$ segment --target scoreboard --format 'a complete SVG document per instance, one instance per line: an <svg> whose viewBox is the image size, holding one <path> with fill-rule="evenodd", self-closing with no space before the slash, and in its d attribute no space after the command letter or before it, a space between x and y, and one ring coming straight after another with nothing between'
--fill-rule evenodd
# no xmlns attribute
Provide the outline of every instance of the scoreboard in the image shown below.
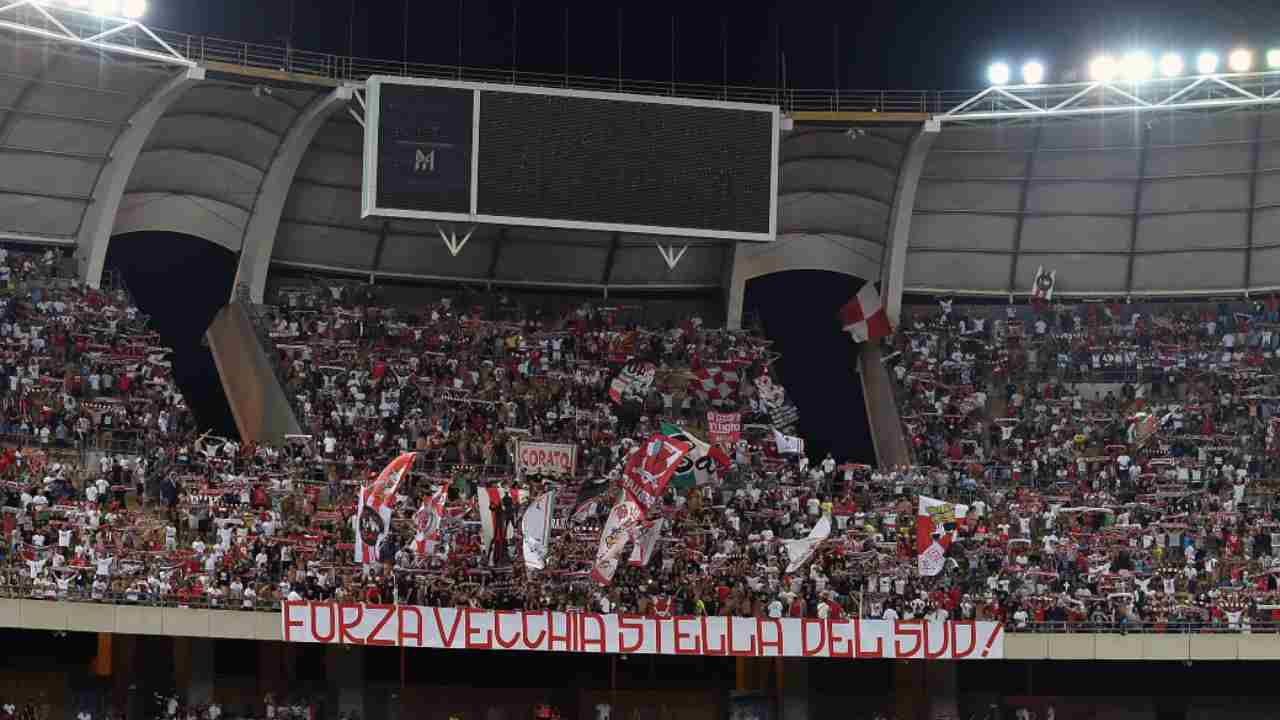
<svg viewBox="0 0 1280 720"><path fill-rule="evenodd" d="M541 88L374 76L367 83L362 215L763 241L775 239L779 112L775 106Z"/></svg>

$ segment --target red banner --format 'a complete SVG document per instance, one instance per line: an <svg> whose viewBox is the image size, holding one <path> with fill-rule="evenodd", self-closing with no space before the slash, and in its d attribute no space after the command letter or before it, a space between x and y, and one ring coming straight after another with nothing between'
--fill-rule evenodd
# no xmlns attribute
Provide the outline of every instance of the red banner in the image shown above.
<svg viewBox="0 0 1280 720"><path fill-rule="evenodd" d="M957 622L931 623L920 620L797 619L789 618L666 617L538 611L494 611L471 608L444 608L289 601L282 608L282 639L287 642L411 647L416 648L678 655L776 657L821 657L855 659L1003 659L1004 625L992 622Z"/></svg>
<svg viewBox="0 0 1280 720"><path fill-rule="evenodd" d="M740 438L742 425L740 413L721 413L709 410L707 415L709 441L716 444L736 444Z"/></svg>

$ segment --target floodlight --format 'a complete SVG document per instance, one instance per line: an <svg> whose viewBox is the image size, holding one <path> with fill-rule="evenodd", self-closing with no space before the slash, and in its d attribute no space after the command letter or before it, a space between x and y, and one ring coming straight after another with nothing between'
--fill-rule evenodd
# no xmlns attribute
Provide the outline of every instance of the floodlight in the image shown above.
<svg viewBox="0 0 1280 720"><path fill-rule="evenodd" d="M1028 85L1039 85L1044 81L1045 69L1042 63L1035 61L1029 61L1024 64L1021 69L1023 82Z"/></svg>
<svg viewBox="0 0 1280 720"><path fill-rule="evenodd" d="M1172 78L1181 75L1184 69L1183 59L1177 53L1165 53L1160 57L1159 64L1160 74L1167 78Z"/></svg>
<svg viewBox="0 0 1280 720"><path fill-rule="evenodd" d="M133 20L137 20L144 16L147 10L147 4L146 0L123 0L122 5L122 13L125 18Z"/></svg>
<svg viewBox="0 0 1280 720"><path fill-rule="evenodd" d="M1139 82L1151 79L1154 69L1154 62L1151 55L1145 52L1135 51L1125 55L1122 61L1121 68L1122 77L1131 82Z"/></svg>
<svg viewBox="0 0 1280 720"><path fill-rule="evenodd" d="M1280 69L1280 49L1272 49L1267 52L1266 57L1266 62L1269 69Z"/></svg>
<svg viewBox="0 0 1280 720"><path fill-rule="evenodd" d="M1117 71L1117 66L1115 60L1111 57L1107 55L1103 55L1094 59L1090 64L1090 75L1093 80L1103 82L1109 82L1115 78Z"/></svg>
<svg viewBox="0 0 1280 720"><path fill-rule="evenodd" d="M1228 66L1234 72L1241 73L1249 71L1252 65L1252 53L1246 49L1236 49L1231 52L1228 59Z"/></svg>
<svg viewBox="0 0 1280 720"><path fill-rule="evenodd" d="M1211 52L1203 52L1197 58L1197 70L1199 74L1205 75L1212 74L1216 72L1219 60L1217 55Z"/></svg>
<svg viewBox="0 0 1280 720"><path fill-rule="evenodd" d="M990 65L988 69L988 79L992 86L997 86L1009 84L1010 76L1010 68L1005 62L995 62Z"/></svg>
<svg viewBox="0 0 1280 720"><path fill-rule="evenodd" d="M116 15L118 10L118 4L116 0L92 0L92 11L99 16L108 17L112 17Z"/></svg>

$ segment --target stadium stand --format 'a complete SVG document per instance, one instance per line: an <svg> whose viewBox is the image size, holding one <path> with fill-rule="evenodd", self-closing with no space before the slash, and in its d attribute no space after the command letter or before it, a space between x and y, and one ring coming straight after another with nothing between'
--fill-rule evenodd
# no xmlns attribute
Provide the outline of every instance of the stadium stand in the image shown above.
<svg viewBox="0 0 1280 720"><path fill-rule="evenodd" d="M286 382L310 434L281 446L257 446L197 433L180 395L166 378L164 355L125 292L90 292L57 277L51 258L10 253L6 322L6 425L3 593L16 597L274 611L286 599L326 599L511 609L579 609L661 615L1000 619L1018 630L1257 629L1269 625L1277 605L1273 542L1275 363L1275 303L1134 305L911 307L909 326L885 341L916 465L872 469L778 452L780 436L769 431L768 345L756 334L708 329L697 317L661 328L632 327L590 304L535 322L517 306L400 308L377 304L356 286L316 286L262 310ZM634 562L603 588L590 577L597 538L609 508L609 489L629 451L658 431L707 437L707 410L739 413L742 440L715 449L715 483L680 478L661 506L668 525L646 565ZM390 456L420 452L393 520L394 536L368 564L352 561L358 489ZM519 506L556 487L560 518L545 574L529 575L520 560ZM915 535L919 495L961 504L942 573L921 577ZM576 475L555 477L518 472L519 441L566 443L577 449ZM788 574L785 541L806 537L825 514L836 528L809 564ZM435 489L447 488L440 534L416 535ZM496 494L496 540L486 549L481 494ZM632 381L618 404L614 372ZM733 377L707 382L708 371L733 368Z"/></svg>

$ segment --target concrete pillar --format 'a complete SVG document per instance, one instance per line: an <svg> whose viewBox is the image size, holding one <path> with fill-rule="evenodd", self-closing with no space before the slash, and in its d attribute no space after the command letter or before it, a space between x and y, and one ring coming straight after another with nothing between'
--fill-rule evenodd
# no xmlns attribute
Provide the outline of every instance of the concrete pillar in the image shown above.
<svg viewBox="0 0 1280 720"><path fill-rule="evenodd" d="M959 717L957 682L957 664L953 661L926 661L924 671L928 702L928 718L950 717L954 718Z"/></svg>
<svg viewBox="0 0 1280 720"><path fill-rule="evenodd" d="M809 720L809 670L812 660L805 658L786 658L781 661L779 714L780 720Z"/></svg>
<svg viewBox="0 0 1280 720"><path fill-rule="evenodd" d="M931 119L926 121L910 143L907 153L899 169L893 204L891 209L888 232L889 244L887 261L883 266L881 276L881 296L889 321L893 327L900 327L902 299L904 288L906 259L916 192L929 150L941 131L940 121Z"/></svg>
<svg viewBox="0 0 1280 720"><path fill-rule="evenodd" d="M355 713L361 717L365 715L364 701L365 693L364 653L362 648L354 648L347 646L330 645L326 650L326 677L336 712L328 715Z"/></svg>
<svg viewBox="0 0 1280 720"><path fill-rule="evenodd" d="M912 661L897 661L894 667L895 712L897 720L930 720L941 717L959 717L956 663L951 661Z"/></svg>
<svg viewBox="0 0 1280 720"><path fill-rule="evenodd" d="M174 639L174 663L176 688L179 694L185 693L186 703L190 705L203 705L211 703L213 698L215 667L214 661L215 641L211 639L178 637Z"/></svg>

